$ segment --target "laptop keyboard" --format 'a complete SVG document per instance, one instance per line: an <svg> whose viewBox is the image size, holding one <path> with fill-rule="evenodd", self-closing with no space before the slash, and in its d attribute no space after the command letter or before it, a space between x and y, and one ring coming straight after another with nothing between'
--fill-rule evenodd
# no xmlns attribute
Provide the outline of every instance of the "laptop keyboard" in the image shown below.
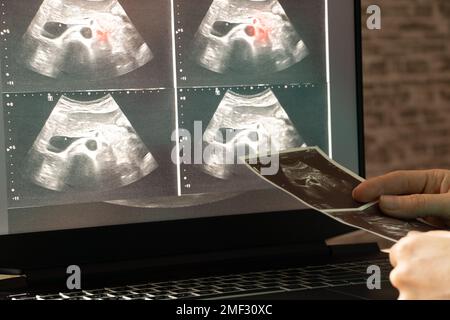
<svg viewBox="0 0 450 320"><path fill-rule="evenodd" d="M90 290L86 290L37 295L26 294L10 296L10 300L165 300L188 299L209 299L231 297L237 297L262 293L271 293L335 287L357 284L365 284L368 278L367 269L368 265L376 265L380 267L382 281L388 281L391 267L387 259L346 263L303 267L278 270L273 270L199 278L176 281L143 283L139 284Z"/></svg>

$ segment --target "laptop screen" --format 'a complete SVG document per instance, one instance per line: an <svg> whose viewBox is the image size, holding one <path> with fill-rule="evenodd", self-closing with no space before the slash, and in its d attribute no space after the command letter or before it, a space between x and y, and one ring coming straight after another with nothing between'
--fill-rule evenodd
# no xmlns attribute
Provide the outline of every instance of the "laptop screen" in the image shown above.
<svg viewBox="0 0 450 320"><path fill-rule="evenodd" d="M360 171L355 33L353 0L333 1L317 0L1 0L1 80L0 147L0 235L162 221L304 209L301 205L254 175L240 161L239 150L244 156L259 151L263 141L269 141L273 151L281 151L304 146L317 146L337 161L356 172Z"/></svg>

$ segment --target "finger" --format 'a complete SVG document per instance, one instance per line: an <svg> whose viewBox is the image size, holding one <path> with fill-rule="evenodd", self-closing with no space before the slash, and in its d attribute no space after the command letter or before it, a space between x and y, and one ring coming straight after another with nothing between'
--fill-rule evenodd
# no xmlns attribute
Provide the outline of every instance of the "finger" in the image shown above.
<svg viewBox="0 0 450 320"><path fill-rule="evenodd" d="M436 230L434 231L430 231L424 234L426 235L435 237L446 238L450 238L450 232L448 231L440 230Z"/></svg>
<svg viewBox="0 0 450 320"><path fill-rule="evenodd" d="M399 262L402 257L399 256L403 255L403 257L406 251L406 253L410 252L411 244L411 239L416 236L421 234L423 233L413 231L408 233L408 235L398 241L390 250L389 258L390 260L391 265L395 268L397 267Z"/></svg>
<svg viewBox="0 0 450 320"><path fill-rule="evenodd" d="M405 196L382 196L380 199L380 209L386 214L397 218L406 219L411 219L427 217L448 218L450 217L450 194L415 194L417 195Z"/></svg>
<svg viewBox="0 0 450 320"><path fill-rule="evenodd" d="M390 262L394 269L395 268L396 268L398 264L399 259L398 258L399 247L401 246L401 242L404 240L401 240L395 244L390 250L389 257Z"/></svg>
<svg viewBox="0 0 450 320"><path fill-rule="evenodd" d="M409 233L408 231L407 237L412 237L417 236L423 234L422 232L416 231L410 231Z"/></svg>
<svg viewBox="0 0 450 320"><path fill-rule="evenodd" d="M412 295L409 293L401 291L399 295L398 300L405 301L416 300L416 298Z"/></svg>
<svg viewBox="0 0 450 320"><path fill-rule="evenodd" d="M391 249L389 255L390 264L391 264L394 269L397 266L398 262L397 251L392 248Z"/></svg>
<svg viewBox="0 0 450 320"><path fill-rule="evenodd" d="M428 183L426 182L432 178L433 171L398 171L379 177L370 179L360 184L353 192L353 197L360 202L369 202L377 200L381 195L398 195L422 193Z"/></svg>
<svg viewBox="0 0 450 320"><path fill-rule="evenodd" d="M390 272L389 276L389 280L392 286L396 288L400 291L400 283L397 269L395 268Z"/></svg>
<svg viewBox="0 0 450 320"><path fill-rule="evenodd" d="M400 301L405 301L410 299L407 299L406 295L402 293L400 293L398 299Z"/></svg>

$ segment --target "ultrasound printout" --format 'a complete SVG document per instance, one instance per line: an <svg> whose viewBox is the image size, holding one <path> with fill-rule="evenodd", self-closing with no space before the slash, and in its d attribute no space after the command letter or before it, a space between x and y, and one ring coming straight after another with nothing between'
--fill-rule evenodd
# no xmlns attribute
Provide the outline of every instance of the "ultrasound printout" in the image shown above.
<svg viewBox="0 0 450 320"><path fill-rule="evenodd" d="M417 220L401 220L387 216L382 213L378 205L374 205L361 211L332 211L327 213L329 215L338 221L370 232L381 236L390 240L396 241L406 236L411 231L427 232L435 230L436 228Z"/></svg>
<svg viewBox="0 0 450 320"><path fill-rule="evenodd" d="M404 221L384 215L379 208L377 203L371 203L364 205L352 199L352 190L361 183L363 179L330 159L318 147L309 147L289 150L279 154L279 171L274 175L262 175L265 160L247 158L246 162L251 171L270 183L289 194L302 203L340 222L375 234L392 241L398 241L412 231L430 231L436 229L418 220L410 221Z"/></svg>

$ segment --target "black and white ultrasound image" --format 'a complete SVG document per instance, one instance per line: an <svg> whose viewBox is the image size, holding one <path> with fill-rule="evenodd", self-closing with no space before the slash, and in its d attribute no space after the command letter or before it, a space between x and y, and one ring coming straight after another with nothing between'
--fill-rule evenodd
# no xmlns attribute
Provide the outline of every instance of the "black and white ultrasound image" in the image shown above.
<svg viewBox="0 0 450 320"><path fill-rule="evenodd" d="M328 149L328 127L326 97L326 87L311 86L290 86L211 88L179 89L179 115L180 127L194 133L194 122L202 122L202 136L200 141L193 141L189 146L193 153L201 147L201 151L214 150L202 158L202 164L180 164L182 192L186 194L210 192L232 192L257 189L265 189L269 185L254 175L242 164L238 164L237 152L245 150L246 154L256 154L265 149L267 141L278 151L310 145L320 145L323 149ZM225 163L225 156L235 154L233 164Z"/></svg>
<svg viewBox="0 0 450 320"><path fill-rule="evenodd" d="M378 205L374 205L361 211L337 212L329 212L328 214L342 222L355 226L382 236L393 241L397 241L406 236L410 231L427 232L437 229L417 220L402 220L393 218L383 214Z"/></svg>
<svg viewBox="0 0 450 320"><path fill-rule="evenodd" d="M152 91L65 93L44 93L8 94L4 96L5 118L8 124L7 133L7 152L10 170L9 183L9 207L24 207L152 197L176 196L176 167L171 160L172 143L170 139L174 121L173 110L173 90L157 90Z"/></svg>
<svg viewBox="0 0 450 320"><path fill-rule="evenodd" d="M309 0L300 1L294 0L176 0L176 40L178 85L183 86L225 86L234 85L319 83L326 83L326 48L325 1Z"/></svg>
<svg viewBox="0 0 450 320"><path fill-rule="evenodd" d="M264 178L294 195L312 207L319 210L354 209L360 208L362 204L355 201L352 197L352 190L360 184L362 180L336 166L326 158L315 148L309 148L303 150L281 153L279 157L279 163L280 167L278 171L275 175L266 175ZM259 162L251 165L258 172L262 172L263 165Z"/></svg>
<svg viewBox="0 0 450 320"><path fill-rule="evenodd" d="M4 15L3 25L7 31L2 34L4 50L7 54L2 56L3 74L3 92L36 92L60 90L64 91L81 90L141 88L169 88L173 86L171 11L170 1L162 0L105 0L97 1L75 0L22 0L8 1L2 0Z"/></svg>

